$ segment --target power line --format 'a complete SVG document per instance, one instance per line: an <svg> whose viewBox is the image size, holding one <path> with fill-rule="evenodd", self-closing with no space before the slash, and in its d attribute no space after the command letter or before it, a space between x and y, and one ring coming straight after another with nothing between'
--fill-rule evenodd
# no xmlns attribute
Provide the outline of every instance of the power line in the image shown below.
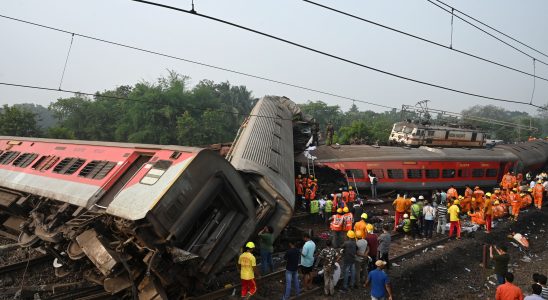
<svg viewBox="0 0 548 300"><path fill-rule="evenodd" d="M23 88L41 90L58 92L69 93L94 97L97 99L100 98L138 102L149 104L167 106L167 103L162 103L154 101L148 101L139 99L116 96L95 93L76 91L68 90L60 88L53 88L40 86L20 84L14 83L4 82L0 82L0 85L7 86ZM280 120L293 121L293 119L288 119L284 118L242 113L231 111L204 108L190 107L186 107L178 106L185 110L203 111L216 112L247 117L260 117L264 118Z"/></svg>
<svg viewBox="0 0 548 300"><path fill-rule="evenodd" d="M515 50L532 59L534 59L543 64L548 66L548 63L545 62L521 50L505 41L491 33L490 33L476 25L465 19L456 14L454 14L454 16L473 27L488 35L511 48ZM427 1L448 13L452 13L451 11L435 3L431 0L427 0ZM132 0L135 1L137 0Z"/></svg>
<svg viewBox="0 0 548 300"><path fill-rule="evenodd" d="M471 53L453 48L451 42L451 46L447 46L420 36L415 35L374 21L346 12L312 1L308 0L303 0L304 2L329 10L352 18L377 26L400 34L440 47L457 52L458 53L492 64L526 75L543 80L548 82L548 79L513 67L488 59L479 56ZM451 39L452 37L452 31L451 33Z"/></svg>
<svg viewBox="0 0 548 300"><path fill-rule="evenodd" d="M332 54L301 44L276 36L238 24L214 17L167 5L143 0L130 0L132 1L154 6L165 8L197 16L218 22L244 30L260 35L276 40L319 54L338 60L357 66L371 70L380 73L401 79L440 89L475 97L496 101L511 103L522 104L532 106L540 109L544 109L543 107L532 104L528 102L492 97L464 91L412 78L390 72L373 67L348 59Z"/></svg>
<svg viewBox="0 0 548 300"><path fill-rule="evenodd" d="M546 57L548 57L548 55L518 40L507 34L471 16L458 9L451 6L439 0L435 0L440 3L441 3L446 6L447 6L463 15L496 32L520 44Z"/></svg>
<svg viewBox="0 0 548 300"><path fill-rule="evenodd" d="M138 51L163 57L194 64L210 68L228 72L273 83L291 87L316 93L352 101L358 102L383 108L394 109L395 107L380 104L357 99L329 92L303 86L304 85L295 84L258 75L255 75L241 71L213 65L189 59L175 56L155 51L108 40L74 32L28 21L0 14L0 17L11 20L47 29L80 37L104 43L126 48Z"/></svg>

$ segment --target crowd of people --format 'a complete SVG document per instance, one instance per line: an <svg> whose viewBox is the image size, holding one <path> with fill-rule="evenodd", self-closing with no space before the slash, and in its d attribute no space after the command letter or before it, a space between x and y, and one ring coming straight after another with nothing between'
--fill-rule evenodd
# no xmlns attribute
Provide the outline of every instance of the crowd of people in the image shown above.
<svg viewBox="0 0 548 300"><path fill-rule="evenodd" d="M284 299L289 299L292 289L297 296L301 290L298 273L299 267L303 276L302 289L307 290L312 288L313 270L321 266L317 276L323 279L325 295L334 295L337 282L342 279L342 286L338 291L345 292L353 288L370 288L371 299L392 299L392 293L389 277L385 270L390 268L389 256L392 231L402 231L405 235L404 239L431 239L435 233L444 234L449 221L449 237L461 238L461 221L465 218L478 225L484 227L486 233L491 233L493 219L509 216L512 221L517 221L521 209L532 204L539 210L542 206L542 201L548 187L548 174L544 172L534 176L528 172L525 176L508 172L502 179L499 188L486 192L478 186L473 187L467 186L461 195L453 185L447 190L435 190L427 199L422 194L412 198L405 194L398 194L394 202L394 224L384 224L380 235L376 234L373 224L369 223L362 200L352 186L342 187L334 193L321 197L318 192L318 181L313 175L305 176L300 175L295 179L296 203L310 213L312 222L329 226L331 239L326 240L326 247L317 251L316 246L310 235L304 234L304 245L300 251L295 243L290 243L285 255L286 269ZM505 245L490 248L490 255L495 265L498 285L496 299L523 299L523 294L519 288L512 284L513 274L508 272L508 263L509 259ZM257 290L252 275L256 274L255 258L251 259L254 244L249 242L239 261L242 278L242 297L252 295ZM261 243L261 270L263 274L273 270L272 257L272 230L267 226L258 233ZM533 294L525 299L539 299L535 295L547 299L546 275L534 274Z"/></svg>

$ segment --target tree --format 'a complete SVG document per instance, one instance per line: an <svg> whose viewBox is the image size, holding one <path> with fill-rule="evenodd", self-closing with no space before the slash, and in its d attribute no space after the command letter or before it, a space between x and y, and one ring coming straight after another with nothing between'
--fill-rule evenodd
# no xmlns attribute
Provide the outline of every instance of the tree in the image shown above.
<svg viewBox="0 0 548 300"><path fill-rule="evenodd" d="M0 113L0 134L4 135L19 136L30 137L39 136L40 132L37 125L36 115L30 111L26 109L13 106L3 105L2 109Z"/></svg>

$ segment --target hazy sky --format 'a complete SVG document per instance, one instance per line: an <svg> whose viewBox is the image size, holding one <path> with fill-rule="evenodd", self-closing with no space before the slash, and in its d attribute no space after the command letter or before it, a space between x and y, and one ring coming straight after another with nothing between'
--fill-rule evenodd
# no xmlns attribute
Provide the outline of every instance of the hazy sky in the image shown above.
<svg viewBox="0 0 548 300"><path fill-rule="evenodd" d="M394 107L429 98L431 107L457 112L476 104L493 104L513 110L535 112L534 108L465 96L397 79L202 18L125 0L2 0L1 14L202 62ZM195 0L196 10L201 13L228 20L294 41L374 67L402 75L479 94L522 101L530 101L534 78L498 67L379 28L297 0L255 1L225 0ZM191 77L193 85L201 80L228 81L235 85L246 85L256 98L269 94L289 97L299 104L309 100L321 100L330 104L338 104L346 111L352 102L174 60L155 56L98 42L75 37L63 85L64 89L88 92L100 91L143 80L152 81L172 70ZM57 88L70 41L70 35L52 31L0 18L0 81ZM319 1L318 2L448 45L450 40L450 15L424 0L380 1ZM548 2L544 0L533 1L479 0L447 0L446 2L548 54ZM453 47L530 72L534 69L532 60L455 18L453 38ZM45 105L66 94L0 86L0 104L30 102ZM548 82L537 79L534 103L540 105L548 103ZM163 3L190 10L190 0L156 0ZM548 67L537 62L536 71L539 76L548 77ZM385 110L373 106L357 103L360 109ZM548 57L528 51L547 63Z"/></svg>

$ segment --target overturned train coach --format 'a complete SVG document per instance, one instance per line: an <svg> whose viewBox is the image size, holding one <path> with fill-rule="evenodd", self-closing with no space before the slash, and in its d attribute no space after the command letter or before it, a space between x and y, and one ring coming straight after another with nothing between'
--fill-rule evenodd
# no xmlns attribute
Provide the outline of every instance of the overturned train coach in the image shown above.
<svg viewBox="0 0 548 300"><path fill-rule="evenodd" d="M452 185L461 189L464 185L488 187L496 186L501 180L503 175L510 171L517 173L535 172L544 169L548 163L548 141L540 140L516 144L498 145L491 149L449 148L430 147L408 148L384 146L354 145L321 146L309 152L308 158L312 157L316 166L340 171L350 185L355 186L360 189L370 189L371 185L368 174L373 173L379 178L377 189L407 191L416 190L445 189ZM304 165L310 162L306 155L299 155L296 160Z"/></svg>
<svg viewBox="0 0 548 300"><path fill-rule="evenodd" d="M135 293L142 299L172 299L183 298L194 293L236 256L241 248L260 226L272 225L277 233L286 225L292 213L294 201L293 174L294 137L302 139L302 126L294 126L299 131L293 135L293 120L299 120L301 115L294 103L284 97L265 97L259 101L240 129L229 157L231 162L209 150L189 147L11 137L0 137L0 234L17 241L23 247L34 247L56 259L56 274L68 273L72 270L82 270L86 279L101 284L111 293Z"/></svg>

